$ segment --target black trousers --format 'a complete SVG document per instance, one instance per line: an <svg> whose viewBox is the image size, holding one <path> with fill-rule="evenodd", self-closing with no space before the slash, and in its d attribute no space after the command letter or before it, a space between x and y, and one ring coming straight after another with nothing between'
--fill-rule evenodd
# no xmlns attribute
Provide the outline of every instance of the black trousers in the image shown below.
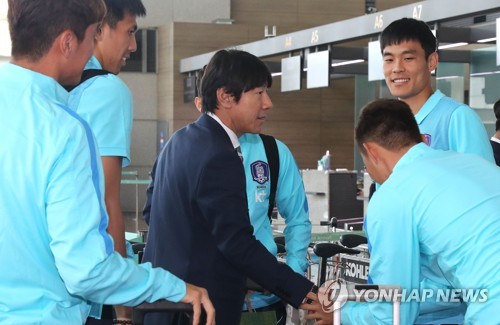
<svg viewBox="0 0 500 325"><path fill-rule="evenodd" d="M165 316L165 313L147 313L145 320L145 324L156 324L179 325L190 325L191 321L186 314L182 313L170 313L169 315L171 316L170 320L163 318L160 320L155 317L161 315ZM280 301L276 303L265 307L254 309L255 312L275 311L276 315L277 325L286 325L286 320L287 316L286 311L286 306ZM203 319L200 323L201 324L205 323Z"/></svg>
<svg viewBox="0 0 500 325"><path fill-rule="evenodd" d="M113 317L114 319L113 312L113 306L109 305L103 305L101 319L96 319L91 317L87 318L86 325L113 325Z"/></svg>

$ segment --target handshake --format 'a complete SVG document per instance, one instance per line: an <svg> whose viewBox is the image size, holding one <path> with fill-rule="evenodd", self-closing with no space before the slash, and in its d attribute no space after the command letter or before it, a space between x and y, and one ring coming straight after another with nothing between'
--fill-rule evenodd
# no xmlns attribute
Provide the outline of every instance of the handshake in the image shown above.
<svg viewBox="0 0 500 325"><path fill-rule="evenodd" d="M312 320L316 320L315 325L320 325L324 324L331 325L333 322L333 309L334 302L331 297L338 297L339 293L345 290L345 285L340 281L332 280L327 282L319 288L316 286L307 294L305 303L301 304L299 308L307 311L306 319Z"/></svg>

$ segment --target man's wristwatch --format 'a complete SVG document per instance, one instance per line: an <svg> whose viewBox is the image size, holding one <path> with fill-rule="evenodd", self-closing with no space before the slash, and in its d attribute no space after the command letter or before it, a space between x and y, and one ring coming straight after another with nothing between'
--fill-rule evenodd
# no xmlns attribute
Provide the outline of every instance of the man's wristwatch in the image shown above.
<svg viewBox="0 0 500 325"><path fill-rule="evenodd" d="M315 294L318 294L318 287L317 285L313 285L312 289L309 291ZM312 304L313 300L309 298L307 298L307 295L304 299L304 303L308 304Z"/></svg>

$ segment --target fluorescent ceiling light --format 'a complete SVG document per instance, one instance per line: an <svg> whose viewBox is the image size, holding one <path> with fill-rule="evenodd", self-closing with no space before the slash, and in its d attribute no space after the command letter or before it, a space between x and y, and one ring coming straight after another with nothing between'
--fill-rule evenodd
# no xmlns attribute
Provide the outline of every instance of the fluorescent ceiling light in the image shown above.
<svg viewBox="0 0 500 325"><path fill-rule="evenodd" d="M340 62L332 63L331 66L333 67L347 65L358 63L365 62L365 60L363 59L357 59L355 60L351 60Z"/></svg>
<svg viewBox="0 0 500 325"><path fill-rule="evenodd" d="M212 20L212 23L217 24L232 24L236 21L234 19L226 18L219 18Z"/></svg>
<svg viewBox="0 0 500 325"><path fill-rule="evenodd" d="M440 49L446 49L456 47L468 45L470 43L464 42L460 42L458 43L454 43L443 45L441 45L437 48Z"/></svg>
<svg viewBox="0 0 500 325"><path fill-rule="evenodd" d="M271 76L274 77L278 76L282 76L282 72L274 72L276 73L271 73Z"/></svg>
<svg viewBox="0 0 500 325"><path fill-rule="evenodd" d="M437 77L436 80L442 80L451 79L464 78L461 76L455 75L457 76L449 76Z"/></svg>
<svg viewBox="0 0 500 325"><path fill-rule="evenodd" d="M493 38L488 38L479 40L476 42L480 43L484 43L496 41L496 37L491 37Z"/></svg>
<svg viewBox="0 0 500 325"><path fill-rule="evenodd" d="M477 76L490 75L496 74L500 74L500 71L491 71L489 72L484 72L476 73L472 73L469 75L473 77Z"/></svg>

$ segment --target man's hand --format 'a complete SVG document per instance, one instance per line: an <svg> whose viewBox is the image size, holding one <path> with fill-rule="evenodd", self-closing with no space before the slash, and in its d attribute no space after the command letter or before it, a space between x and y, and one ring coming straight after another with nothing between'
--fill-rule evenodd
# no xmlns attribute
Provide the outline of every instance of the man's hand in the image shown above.
<svg viewBox="0 0 500 325"><path fill-rule="evenodd" d="M186 283L186 294L181 301L182 302L191 304L193 307L193 325L198 325L199 323L201 312L201 306L205 310L207 317L206 321L206 325L215 325L215 310L209 298L207 290L190 284Z"/></svg>
<svg viewBox="0 0 500 325"><path fill-rule="evenodd" d="M308 311L308 314L306 315L306 319L312 319L316 320L315 325L331 325L333 322L333 313L328 313L323 311L321 303L319 301L318 296L309 291L307 296L311 301L311 303L305 303L300 305L299 308Z"/></svg>
<svg viewBox="0 0 500 325"><path fill-rule="evenodd" d="M116 316L116 319L121 320L132 320L132 308L130 307L115 305L114 308Z"/></svg>

